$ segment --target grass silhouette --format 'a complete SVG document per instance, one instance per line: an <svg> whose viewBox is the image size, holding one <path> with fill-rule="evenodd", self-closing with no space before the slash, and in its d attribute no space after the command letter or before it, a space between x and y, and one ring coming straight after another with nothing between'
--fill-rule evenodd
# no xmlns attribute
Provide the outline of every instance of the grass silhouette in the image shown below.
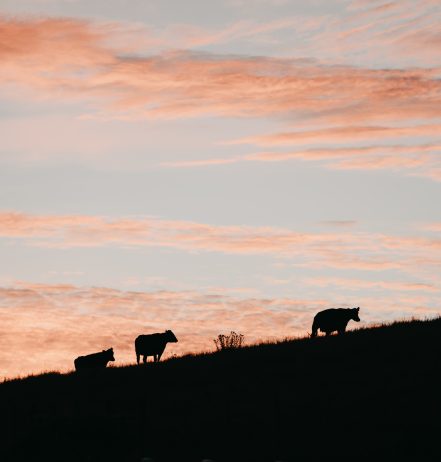
<svg viewBox="0 0 441 462"><path fill-rule="evenodd" d="M352 331L340 336L287 340L198 355L189 355L143 366L113 367L83 375L49 372L41 375L6 381L0 384L0 408L2 419L1 461L41 460L56 461L138 461L149 456L156 462L213 460L217 462L319 460L330 457L364 460L440 460L439 429L440 415L440 357L441 317L433 320L400 322Z"/></svg>

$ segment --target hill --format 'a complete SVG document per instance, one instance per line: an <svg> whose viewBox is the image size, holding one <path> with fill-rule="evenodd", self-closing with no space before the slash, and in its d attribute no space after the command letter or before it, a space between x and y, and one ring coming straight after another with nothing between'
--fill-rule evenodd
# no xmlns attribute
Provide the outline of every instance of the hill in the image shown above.
<svg viewBox="0 0 441 462"><path fill-rule="evenodd" d="M139 461L148 456L156 462L213 460L217 462L253 461L260 462L315 460L333 457L361 460L441 460L440 429L440 357L441 317L434 320L404 322L349 332L343 336L285 341L274 344L263 344L230 351L171 359L162 363L143 366L115 367L87 375L53 373L4 382L0 386L0 406L2 430L1 461Z"/></svg>

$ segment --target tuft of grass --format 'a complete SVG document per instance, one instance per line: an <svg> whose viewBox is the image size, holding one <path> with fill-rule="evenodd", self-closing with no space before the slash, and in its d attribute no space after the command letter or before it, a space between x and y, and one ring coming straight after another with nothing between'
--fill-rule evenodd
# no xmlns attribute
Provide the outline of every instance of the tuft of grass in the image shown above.
<svg viewBox="0 0 441 462"><path fill-rule="evenodd" d="M215 344L217 351L222 351L236 349L241 348L243 344L244 340L244 335L239 333L239 334L233 331L231 331L229 335L219 334L218 337L213 340Z"/></svg>

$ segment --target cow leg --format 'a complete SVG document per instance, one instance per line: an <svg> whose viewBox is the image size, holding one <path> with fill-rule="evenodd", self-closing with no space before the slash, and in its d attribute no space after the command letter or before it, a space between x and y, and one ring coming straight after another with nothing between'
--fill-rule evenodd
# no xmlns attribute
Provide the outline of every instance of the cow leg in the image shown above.
<svg viewBox="0 0 441 462"><path fill-rule="evenodd" d="M137 356L137 363L139 366L140 362L140 354L135 355Z"/></svg>
<svg viewBox="0 0 441 462"><path fill-rule="evenodd" d="M143 355L143 363L146 364L147 360L147 356L145 355Z"/></svg>
<svg viewBox="0 0 441 462"><path fill-rule="evenodd" d="M331 334L331 332L330 331L326 331L326 336L330 336Z"/></svg>

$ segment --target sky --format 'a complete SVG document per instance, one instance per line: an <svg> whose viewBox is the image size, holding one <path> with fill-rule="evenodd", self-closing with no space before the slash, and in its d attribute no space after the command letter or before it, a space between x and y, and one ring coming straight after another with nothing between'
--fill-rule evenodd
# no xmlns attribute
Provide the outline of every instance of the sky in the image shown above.
<svg viewBox="0 0 441 462"><path fill-rule="evenodd" d="M441 57L441 6L438 0L186 0L1 0L0 15L0 379L48 371L71 371L75 357L113 347L117 365L135 363L134 340L137 335L173 330L180 342L168 345L163 357L215 350L215 336L233 331L244 334L245 344L308 335L315 312L332 307L360 307L361 327L402 319L435 317L441 314Z"/></svg>

